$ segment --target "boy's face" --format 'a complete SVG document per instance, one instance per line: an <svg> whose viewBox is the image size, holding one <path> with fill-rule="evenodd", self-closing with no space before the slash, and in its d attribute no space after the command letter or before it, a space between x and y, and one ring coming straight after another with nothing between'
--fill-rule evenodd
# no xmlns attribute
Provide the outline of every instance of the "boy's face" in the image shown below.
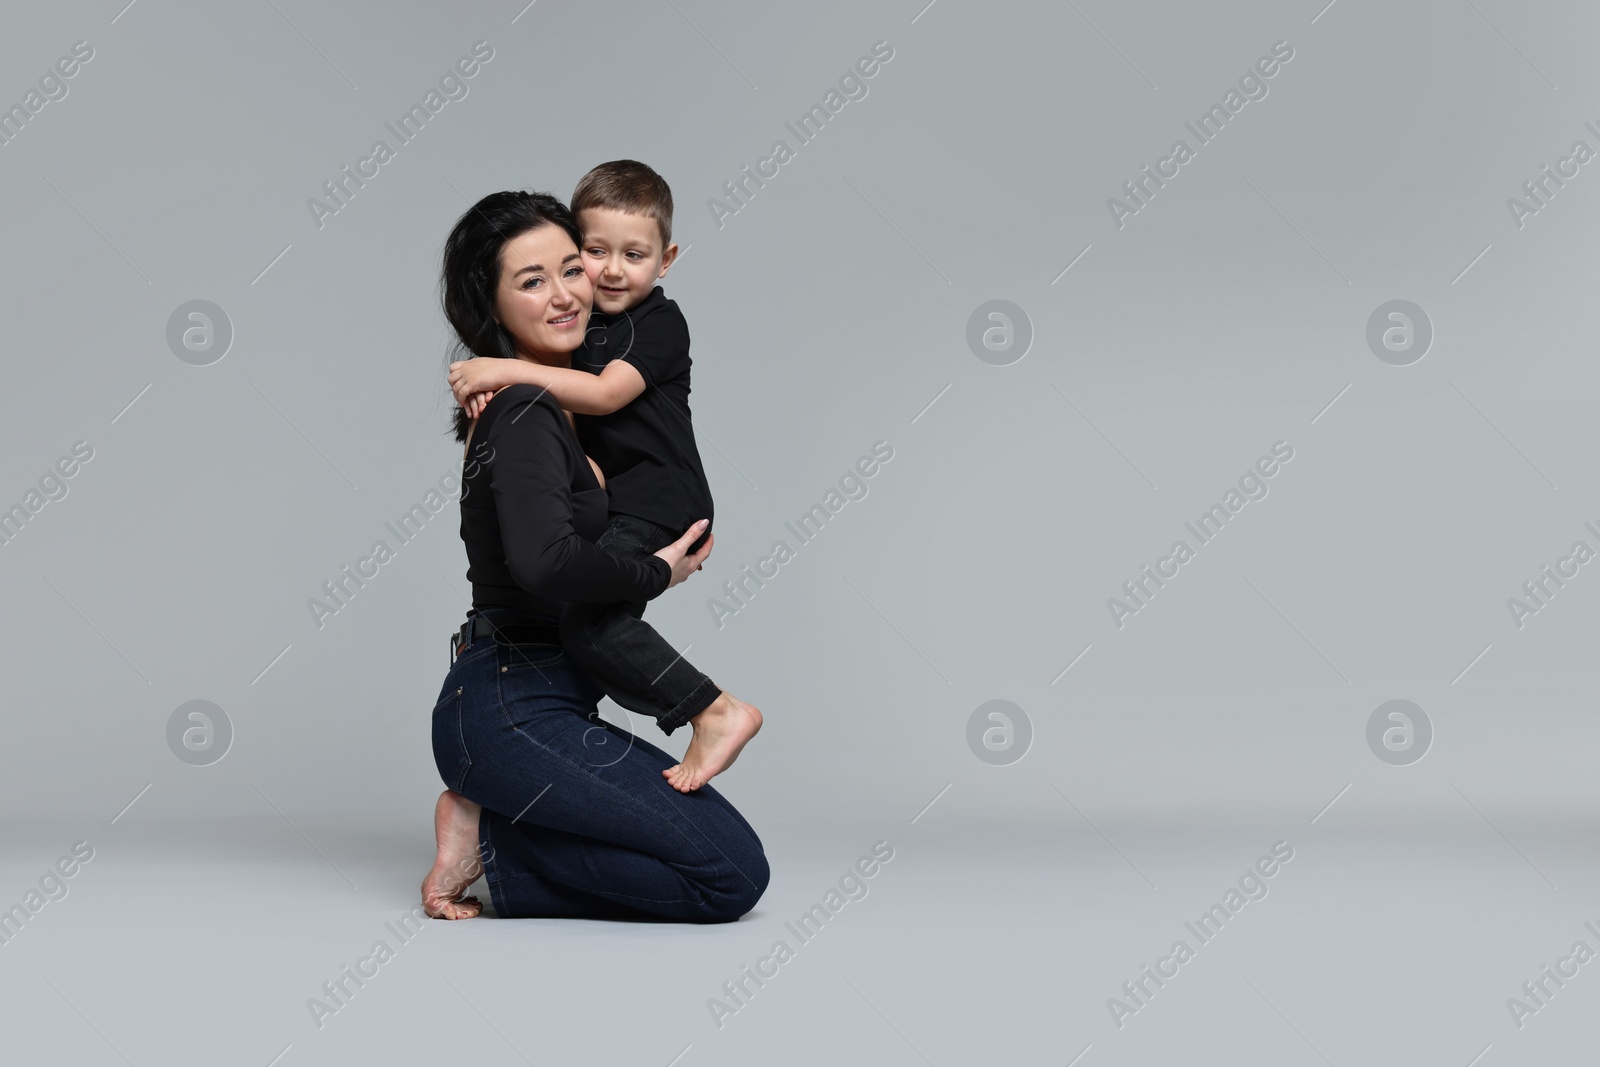
<svg viewBox="0 0 1600 1067"><path fill-rule="evenodd" d="M585 272L593 284L595 309L612 315L632 307L649 295L657 279L665 276L679 251L676 243L663 248L658 224L652 217L605 208L589 208L580 212L577 220L584 234L583 263Z"/></svg>

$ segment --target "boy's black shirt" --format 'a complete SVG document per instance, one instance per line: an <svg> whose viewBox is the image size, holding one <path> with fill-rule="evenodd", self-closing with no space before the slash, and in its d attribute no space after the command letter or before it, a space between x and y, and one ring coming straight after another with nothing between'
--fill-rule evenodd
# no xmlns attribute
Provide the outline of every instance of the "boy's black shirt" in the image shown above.
<svg viewBox="0 0 1600 1067"><path fill-rule="evenodd" d="M612 359L626 359L647 383L643 393L618 411L604 416L577 415L574 422L583 447L605 473L611 513L634 515L682 532L700 518L713 518L712 498L694 438L689 410L690 377L689 330L679 307L658 286L639 304L615 315L593 312L584 345L574 354L572 367L598 374Z"/></svg>

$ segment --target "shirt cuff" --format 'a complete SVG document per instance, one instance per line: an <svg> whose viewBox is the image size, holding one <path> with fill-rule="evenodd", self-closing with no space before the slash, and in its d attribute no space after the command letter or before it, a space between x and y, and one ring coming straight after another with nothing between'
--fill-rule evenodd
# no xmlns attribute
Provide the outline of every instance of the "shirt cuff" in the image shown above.
<svg viewBox="0 0 1600 1067"><path fill-rule="evenodd" d="M647 562L655 564L657 570L664 574L664 578L661 589L662 593L670 585L672 577L672 568L664 559L659 556L653 554L647 557Z"/></svg>

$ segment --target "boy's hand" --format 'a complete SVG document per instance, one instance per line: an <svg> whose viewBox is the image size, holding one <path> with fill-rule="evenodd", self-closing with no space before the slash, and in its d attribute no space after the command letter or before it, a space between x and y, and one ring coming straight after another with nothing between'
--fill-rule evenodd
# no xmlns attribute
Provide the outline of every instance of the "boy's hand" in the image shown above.
<svg viewBox="0 0 1600 1067"><path fill-rule="evenodd" d="M462 405L469 419L474 420L480 417L488 402L496 395L499 390L490 390L472 394Z"/></svg>
<svg viewBox="0 0 1600 1067"><path fill-rule="evenodd" d="M492 358L476 358L450 363L448 380L457 404L468 410L469 416L476 417L493 393L516 382L506 371L512 361ZM469 399L476 394L483 394L476 412L469 407Z"/></svg>

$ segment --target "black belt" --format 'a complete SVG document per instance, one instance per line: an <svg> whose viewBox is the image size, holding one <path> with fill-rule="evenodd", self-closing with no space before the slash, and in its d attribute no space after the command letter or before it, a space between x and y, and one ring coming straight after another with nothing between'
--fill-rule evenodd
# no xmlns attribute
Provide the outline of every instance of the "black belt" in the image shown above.
<svg viewBox="0 0 1600 1067"><path fill-rule="evenodd" d="M456 631L450 635L451 663L457 658L465 645L477 639L491 636L500 643L516 645L527 644L561 645L559 626L554 622L511 619L496 620L484 615L473 615Z"/></svg>

